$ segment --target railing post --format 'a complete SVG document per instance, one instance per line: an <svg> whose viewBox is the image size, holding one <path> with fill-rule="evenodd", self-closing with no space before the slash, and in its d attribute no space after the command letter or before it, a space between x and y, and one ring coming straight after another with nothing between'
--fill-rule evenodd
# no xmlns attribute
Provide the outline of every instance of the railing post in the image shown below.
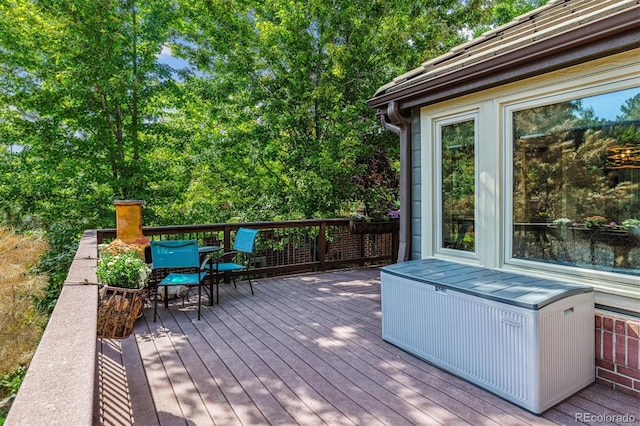
<svg viewBox="0 0 640 426"><path fill-rule="evenodd" d="M319 252L318 255L318 259L320 263L320 270L323 271L326 269L325 261L326 249L327 240L326 242L326 222L322 221L319 227L319 235L318 248Z"/></svg>
<svg viewBox="0 0 640 426"><path fill-rule="evenodd" d="M228 252L232 250L231 241L231 227L227 225L227 226L224 227L224 233L223 242L224 252ZM231 282L230 278L230 274L228 272L224 272L224 281L222 282L227 283L227 284Z"/></svg>

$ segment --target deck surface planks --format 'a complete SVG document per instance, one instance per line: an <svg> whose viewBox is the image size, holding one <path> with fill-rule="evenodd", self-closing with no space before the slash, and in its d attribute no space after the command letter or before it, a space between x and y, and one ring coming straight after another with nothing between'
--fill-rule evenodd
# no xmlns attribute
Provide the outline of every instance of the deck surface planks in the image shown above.
<svg viewBox="0 0 640 426"><path fill-rule="evenodd" d="M640 419L638 400L599 385L592 385L539 416L532 414L488 392L416 358L381 340L379 269L375 267L254 280L255 295L251 296L247 283L239 282L237 290L231 285L220 286L220 304L209 307L203 295L202 319L198 322L194 296L183 307L180 299L167 308L158 306L159 320L153 323L153 308L146 308L144 317L136 323L135 335L123 340L99 340L100 418L102 424L183 425L383 425L528 425L576 424L576 413L607 414L630 414Z"/></svg>

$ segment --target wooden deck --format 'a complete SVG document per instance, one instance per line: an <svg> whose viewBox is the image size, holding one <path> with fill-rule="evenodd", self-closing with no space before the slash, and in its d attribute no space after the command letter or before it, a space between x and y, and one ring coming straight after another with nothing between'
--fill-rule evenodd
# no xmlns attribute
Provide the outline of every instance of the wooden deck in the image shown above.
<svg viewBox="0 0 640 426"><path fill-rule="evenodd" d="M381 339L379 270L374 268L359 269L255 280L253 297L246 283L239 283L237 291L232 285L220 285L220 305L203 306L203 319L197 322L194 305L177 303L168 310L159 306L160 319L154 324L152 308L145 308L145 316L136 323L135 335L125 340L99 340L98 395L95 424L186 425L295 425L428 425L432 424L511 425L576 424L587 415L630 415L640 420L639 400L594 384L539 416L524 410L410 355Z"/></svg>

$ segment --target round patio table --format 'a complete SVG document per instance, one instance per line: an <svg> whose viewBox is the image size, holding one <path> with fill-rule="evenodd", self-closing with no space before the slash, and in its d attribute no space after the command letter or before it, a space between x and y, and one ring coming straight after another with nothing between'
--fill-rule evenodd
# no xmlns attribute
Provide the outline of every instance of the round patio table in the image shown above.
<svg viewBox="0 0 640 426"><path fill-rule="evenodd" d="M201 263L203 261L205 257L210 256L211 254L221 250L223 248L220 246L215 245L211 245L209 246L200 246L199 245L198 250L200 257L200 258Z"/></svg>

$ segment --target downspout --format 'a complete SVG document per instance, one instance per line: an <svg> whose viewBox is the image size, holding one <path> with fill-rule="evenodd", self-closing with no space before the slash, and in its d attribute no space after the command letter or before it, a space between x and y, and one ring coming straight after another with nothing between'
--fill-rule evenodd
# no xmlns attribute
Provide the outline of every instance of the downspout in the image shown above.
<svg viewBox="0 0 640 426"><path fill-rule="evenodd" d="M410 253L411 231L411 172L412 168L411 159L411 121L400 114L396 101L391 101L387 106L387 110L385 114L382 110L378 110L380 121L385 129L399 135L400 140L400 223L398 257L398 262L409 260Z"/></svg>

